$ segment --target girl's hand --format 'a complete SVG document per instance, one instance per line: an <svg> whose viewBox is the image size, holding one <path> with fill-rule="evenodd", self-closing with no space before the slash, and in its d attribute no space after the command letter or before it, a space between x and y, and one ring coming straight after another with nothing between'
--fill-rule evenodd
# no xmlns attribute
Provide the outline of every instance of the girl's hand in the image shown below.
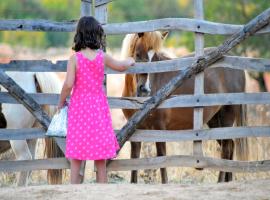
<svg viewBox="0 0 270 200"><path fill-rule="evenodd" d="M127 58L126 62L127 60L127 66L129 67L130 66L134 66L135 62L134 58L131 57Z"/></svg>
<svg viewBox="0 0 270 200"><path fill-rule="evenodd" d="M63 109L65 102L59 102L57 108L58 112L62 107Z"/></svg>

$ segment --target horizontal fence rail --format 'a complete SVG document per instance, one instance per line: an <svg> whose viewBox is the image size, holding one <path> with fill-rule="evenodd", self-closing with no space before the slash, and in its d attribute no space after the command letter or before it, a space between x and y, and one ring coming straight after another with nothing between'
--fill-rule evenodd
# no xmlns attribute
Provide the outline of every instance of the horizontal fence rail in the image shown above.
<svg viewBox="0 0 270 200"><path fill-rule="evenodd" d="M34 170L39 170L58 169L70 169L70 165L67 159L65 158L47 158L49 159L44 159L28 160L8 161L0 161L0 171L5 172L23 171Z"/></svg>
<svg viewBox="0 0 270 200"><path fill-rule="evenodd" d="M155 169L167 167L183 167L206 168L213 169L221 171L230 172L246 172L253 173L261 171L270 171L270 160L254 161L234 161L214 158L206 157L193 156L179 155L174 156L164 156L148 158L130 159L126 159L112 160L107 169L109 171L124 171L146 169ZM23 171L32 170L64 169L69 169L70 167L69 163L66 158L51 158L49 159L26 160L12 161L0 161L0 171L5 172Z"/></svg>
<svg viewBox="0 0 270 200"><path fill-rule="evenodd" d="M185 69L193 63L196 59L193 57L187 57L183 58L180 58L164 61L140 63L136 63L134 67L129 68L126 72L119 72L112 70L109 68L105 68L105 74L127 74L154 73L174 71L180 71ZM66 70L67 61L58 61L54 63L48 60L14 60L7 63L0 63L0 69L5 71L38 72L65 72ZM235 69L254 71L259 71L263 72L270 71L270 59L256 58L243 57L233 56L226 56L211 66L212 67L225 67Z"/></svg>
<svg viewBox="0 0 270 200"><path fill-rule="evenodd" d="M137 142L170 142L185 141L208 140L231 139L249 137L270 137L270 126L254 126L252 127L234 127L218 128L195 130L143 130L137 129L135 133L131 137L128 141ZM30 139L45 138L45 130L41 128L34 128L30 129L0 129L0 140L21 140ZM116 134L120 130L115 130Z"/></svg>
<svg viewBox="0 0 270 200"><path fill-rule="evenodd" d="M107 35L125 34L132 33L147 32L161 30L178 30L185 31L198 32L207 34L224 35L231 35L235 33L241 29L244 25L239 25L219 23L203 20L192 19L186 18L164 18L162 19L158 19L146 21L142 21L121 23L114 23L103 25L104 30ZM71 32L75 31L77 20L59 22L40 19L38 20L27 20L19 19L17 20L0 20L0 31L40 31ZM270 26L267 26L255 34L266 34L270 32Z"/></svg>
<svg viewBox="0 0 270 200"><path fill-rule="evenodd" d="M191 156L177 155L175 156L164 156L148 158L130 159L126 159L112 160L107 169L109 171L124 171L146 169L155 169L167 167L183 167L206 168L213 169L221 171L230 172L248 172L253 173L261 171L270 171L270 160L254 161L235 161L213 158L207 157ZM7 172L33 170L61 169L69 169L70 167L68 162L65 158L53 158L49 159L26 160L14 161L0 161L0 171Z"/></svg>
<svg viewBox="0 0 270 200"><path fill-rule="evenodd" d="M263 92L261 93L221 93L198 95L179 95L171 96L158 106L158 108L169 108L192 107L202 107L220 105L229 105L252 104L270 104L270 92ZM142 108L143 103L149 98L145 97L108 97L110 108L115 109L138 109ZM36 102L42 105L57 105L59 100L59 94L31 93L33 94L29 94ZM5 92L0 92L0 103L19 104L9 93Z"/></svg>
<svg viewBox="0 0 270 200"><path fill-rule="evenodd" d="M216 169L214 170L229 172L249 172L270 171L270 160L256 161L236 161L221 159L207 157L193 156L177 155L175 156L164 156L148 158L126 159L112 160L110 164L108 165L107 170L110 171L124 171L146 169L155 169L169 167L184 167L203 168Z"/></svg>

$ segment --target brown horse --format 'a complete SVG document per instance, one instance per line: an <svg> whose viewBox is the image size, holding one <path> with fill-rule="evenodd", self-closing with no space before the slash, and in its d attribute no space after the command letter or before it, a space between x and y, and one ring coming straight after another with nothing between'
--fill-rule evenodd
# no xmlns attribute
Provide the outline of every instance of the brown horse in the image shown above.
<svg viewBox="0 0 270 200"><path fill-rule="evenodd" d="M148 62L166 60L171 59L161 52L162 43L168 34L157 32L151 32L135 34L131 34L126 37L123 43L123 47L122 51L128 56L134 57L137 62ZM158 109L152 112L138 128L141 129L164 130L181 130L193 128L193 108L175 108L173 109ZM205 94L214 93L233 93L245 91L245 76L244 71L220 67L218 68L209 68L205 70L204 87ZM127 74L125 77L125 84L122 96L132 97L137 96L150 96L154 94L163 86L175 76L175 72L167 72L165 73L143 74ZM218 127L230 127L234 125L243 125L245 121L245 107L240 105L227 105L225 106L213 106L204 108L203 117L203 122L211 128ZM226 140L217 140L221 147L221 158L232 160L233 158L234 147L236 147L236 154L239 159L246 159L248 155L247 148L247 139L239 139L233 140L230 139ZM194 75L182 84L172 95L187 94L193 94L194 90ZM131 142L131 158L138 158L140 154L141 142ZM157 156L162 156L166 155L166 142L156 142ZM219 172L218 182L232 181L232 172ZM167 183L168 180L167 175L166 168L161 168L161 173L162 183ZM122 111L128 120L135 111L126 109ZM131 182L137 182L137 171L132 171L131 178ZM191 57L195 54L190 54L185 57Z"/></svg>

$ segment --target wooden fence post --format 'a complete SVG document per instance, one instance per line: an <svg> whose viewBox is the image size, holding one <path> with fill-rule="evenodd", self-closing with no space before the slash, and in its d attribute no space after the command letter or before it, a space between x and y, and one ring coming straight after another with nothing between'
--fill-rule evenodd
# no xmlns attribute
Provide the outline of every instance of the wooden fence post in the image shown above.
<svg viewBox="0 0 270 200"><path fill-rule="evenodd" d="M195 57L203 56L204 52L204 34L202 33L195 32ZM200 108L194 108L194 110L193 129L196 130L201 129L203 126L203 107L198 107ZM204 72L201 72L195 76L194 93L195 94L204 94ZM194 0L194 14L195 19L200 19L201 21L204 17L203 10L203 0ZM202 142L203 141L194 141L193 144L193 154L196 155L203 155ZM198 25L197 24L198 30L200 25Z"/></svg>

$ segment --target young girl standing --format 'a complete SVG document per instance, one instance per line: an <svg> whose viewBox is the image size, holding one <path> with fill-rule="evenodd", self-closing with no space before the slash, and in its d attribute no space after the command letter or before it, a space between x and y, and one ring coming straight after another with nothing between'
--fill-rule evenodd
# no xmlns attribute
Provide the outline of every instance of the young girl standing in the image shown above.
<svg viewBox="0 0 270 200"><path fill-rule="evenodd" d="M68 123L66 143L66 158L70 159L71 163L71 183L74 184L80 183L81 176L79 174L81 163L84 160L94 160L97 171L97 183L107 183L106 160L114 158L119 147L112 125L108 103L103 87L104 69L104 65L118 71L123 71L134 64L135 60L131 58L121 61L116 60L101 50L103 46L104 31L102 27L95 18L86 16L80 19L78 23L76 33L74 39L74 49L76 53L70 57L67 66L67 72L65 81L61 93L58 108L62 108L65 103L66 99L71 93L70 102L68 108Z"/></svg>

